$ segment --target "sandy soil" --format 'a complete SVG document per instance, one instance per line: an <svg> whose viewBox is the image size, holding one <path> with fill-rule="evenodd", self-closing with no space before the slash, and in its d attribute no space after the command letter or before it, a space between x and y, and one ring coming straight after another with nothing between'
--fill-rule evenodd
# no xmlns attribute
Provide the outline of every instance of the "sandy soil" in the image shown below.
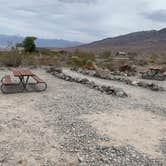
<svg viewBox="0 0 166 166"><path fill-rule="evenodd" d="M166 121L159 116L153 114L149 112L145 112L144 110L127 110L123 109L125 110L114 110L114 112L110 113L101 113L89 115L85 115L81 117L88 122L94 127L95 127L99 134L105 134L112 138L112 141L108 142L107 141L107 146L123 146L130 145L134 146L137 150L148 154L153 156L154 157L158 156L162 156L162 154L159 148L160 140L164 137L166 128Z"/></svg>
<svg viewBox="0 0 166 166"><path fill-rule="evenodd" d="M120 83L106 81L105 84L110 84L124 89L130 96L125 99L121 99L111 96L106 95L79 84L71 83L58 79L41 69L33 69L33 71L48 83L48 89L44 92L38 93L34 92L28 93L21 93L6 95L0 93L0 165L6 166L9 165L22 165L26 166L33 165L37 166L44 165L67 165L78 165L78 155L74 153L70 153L61 146L64 141L73 141L70 136L72 133L68 132L64 127L65 134L62 129L63 125L69 127L71 122L76 119L77 119L86 123L90 130L96 130L99 136L107 135L112 140L103 142L102 143L109 147L114 146L122 146L131 145L139 152L155 158L165 158L165 154L160 147L160 140L166 138L166 93L162 92L154 92L144 89L137 88ZM9 70L5 69L0 71L0 77L7 73L12 74ZM96 83L103 84L101 80L95 78ZM96 144L101 144L99 140Z"/></svg>

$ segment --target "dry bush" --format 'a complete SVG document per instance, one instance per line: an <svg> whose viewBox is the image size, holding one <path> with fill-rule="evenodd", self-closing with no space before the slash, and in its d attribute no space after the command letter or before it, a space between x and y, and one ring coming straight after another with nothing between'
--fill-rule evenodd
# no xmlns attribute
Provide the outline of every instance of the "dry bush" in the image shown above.
<svg viewBox="0 0 166 166"><path fill-rule="evenodd" d="M159 55L158 58L158 64L163 65L165 64L166 66L166 54L163 53Z"/></svg>
<svg viewBox="0 0 166 166"><path fill-rule="evenodd" d="M35 54L29 53L24 53L26 54L22 54L21 58L22 56L22 60L21 64L24 66L34 65L35 67L37 64L37 62L35 58Z"/></svg>
<svg viewBox="0 0 166 166"><path fill-rule="evenodd" d="M149 63L156 64L158 60L158 55L156 54L152 54L149 59Z"/></svg>
<svg viewBox="0 0 166 166"><path fill-rule="evenodd" d="M85 67L87 64L88 63L91 61L95 61L95 55L92 53L90 53L77 51L73 53L70 53L66 56L68 56L67 60L67 64L70 66L83 67Z"/></svg>
<svg viewBox="0 0 166 166"><path fill-rule="evenodd" d="M88 60L85 65L84 67L87 69L91 69L89 70L94 69L93 62L92 60Z"/></svg>
<svg viewBox="0 0 166 166"><path fill-rule="evenodd" d="M7 52L5 52L1 53L1 59L0 57L1 64L4 64L2 65L12 67L16 67L20 65L21 65L22 58L20 54L19 54L17 50L12 49L11 51Z"/></svg>
<svg viewBox="0 0 166 166"><path fill-rule="evenodd" d="M72 53L68 53L68 52L61 50L63 51L54 51L47 49L40 49L38 55L39 56L35 56L36 58L35 64L36 62L39 65L51 65L62 67L60 66L79 67L83 67L87 65L90 61L95 61L95 57L94 54L90 53L83 52L77 51ZM33 57L29 56L26 56L26 57L28 60L32 58L32 62L34 62L33 55Z"/></svg>
<svg viewBox="0 0 166 166"><path fill-rule="evenodd" d="M11 50L13 51L8 52L0 53L0 62L5 65L8 66L15 66L15 67L20 65L27 66L32 65L36 66L43 65L52 65L61 67L62 66L68 66L70 67L75 66L80 67L84 67L94 61L95 61L95 57L94 54L83 52L75 51L77 52L70 53L59 51L51 51L48 49L41 49L37 52L33 53L28 53L22 52L20 55L19 52L15 49Z"/></svg>
<svg viewBox="0 0 166 166"><path fill-rule="evenodd" d="M47 65L45 66L50 65L48 66L56 65L57 61L57 58L55 57L45 56L41 56L43 57L36 57L37 64L40 65Z"/></svg>
<svg viewBox="0 0 166 166"><path fill-rule="evenodd" d="M136 68L132 66L128 65L123 65L125 66L121 66L119 69L120 72L136 72Z"/></svg>
<svg viewBox="0 0 166 166"><path fill-rule="evenodd" d="M112 52L107 50L103 52L98 55L98 58L109 59L113 58L112 57Z"/></svg>
<svg viewBox="0 0 166 166"><path fill-rule="evenodd" d="M124 66L131 66L133 65L133 61L129 60L131 59L125 58L115 58L109 61L103 62L98 62L97 65L102 68L105 69L107 69L111 71L117 71L122 70L120 69Z"/></svg>
<svg viewBox="0 0 166 166"><path fill-rule="evenodd" d="M38 50L39 54L49 56L53 56L59 54L57 53L59 52L48 49L43 48Z"/></svg>
<svg viewBox="0 0 166 166"><path fill-rule="evenodd" d="M111 71L117 71L118 69L117 65L111 61L112 62L98 63L97 66L101 68L110 70Z"/></svg>

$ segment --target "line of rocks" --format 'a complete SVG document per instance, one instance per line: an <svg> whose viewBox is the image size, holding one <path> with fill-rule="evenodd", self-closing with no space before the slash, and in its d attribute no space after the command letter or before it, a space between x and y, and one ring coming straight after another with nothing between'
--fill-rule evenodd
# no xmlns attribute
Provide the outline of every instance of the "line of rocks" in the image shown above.
<svg viewBox="0 0 166 166"><path fill-rule="evenodd" d="M78 68L75 67L70 69L73 71L75 71L82 74L95 77L103 79L117 81L124 82L126 84L134 86L138 86L144 88L149 89L153 91L165 91L163 87L161 87L154 83L149 83L141 81L132 81L131 79L122 77L116 77L112 76L112 74L107 72L103 73L100 74L100 73L94 70L90 70Z"/></svg>
<svg viewBox="0 0 166 166"><path fill-rule="evenodd" d="M98 85L93 82L94 81L90 81L86 78L78 78L72 77L63 73L61 69L57 68L59 69L54 68L50 68L46 71L49 73L53 75L54 75L54 76L67 81L74 82L78 83L83 84L92 89L98 90L99 91L108 95L111 95L119 97L127 97L127 93L122 90L123 89L112 87L114 86Z"/></svg>

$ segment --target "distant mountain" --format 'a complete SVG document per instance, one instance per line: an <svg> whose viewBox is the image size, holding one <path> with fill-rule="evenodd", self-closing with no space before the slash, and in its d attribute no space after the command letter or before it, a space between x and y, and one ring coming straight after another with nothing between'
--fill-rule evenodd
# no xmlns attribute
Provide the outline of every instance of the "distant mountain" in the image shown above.
<svg viewBox="0 0 166 166"><path fill-rule="evenodd" d="M57 48L72 47L77 46L83 44L83 43L75 41L70 41L59 39L44 39L38 38L36 41L37 48L38 47L42 47ZM2 48L6 47L10 45L16 45L14 44L19 43L23 41L24 39L24 37L20 36L16 36L4 35L0 35L0 47Z"/></svg>
<svg viewBox="0 0 166 166"><path fill-rule="evenodd" d="M100 52L106 50L110 50L113 52L121 51L130 52L134 52L146 54L151 53L166 53L166 28L158 31L157 30L145 31L137 32L119 36L117 37L112 38L108 38L98 41L88 44L86 44L76 47L71 48L67 49L72 51L76 49L77 49L85 51Z"/></svg>

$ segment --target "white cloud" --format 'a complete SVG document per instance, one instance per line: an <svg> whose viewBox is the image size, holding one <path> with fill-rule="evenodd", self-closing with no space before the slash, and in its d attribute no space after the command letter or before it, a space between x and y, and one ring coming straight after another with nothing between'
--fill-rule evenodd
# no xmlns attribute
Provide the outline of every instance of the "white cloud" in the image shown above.
<svg viewBox="0 0 166 166"><path fill-rule="evenodd" d="M155 1L145 0L134 1L132 0L88 0L27 0L29 1L21 0L0 0L0 32L7 34L18 34L26 36L27 35L34 35L38 37L49 38L61 38L69 40L76 40L86 42L88 42L108 37L114 36L139 30L158 29L163 27L165 19L158 19L161 15L164 17L164 12L166 8L166 1L162 0Z"/></svg>

